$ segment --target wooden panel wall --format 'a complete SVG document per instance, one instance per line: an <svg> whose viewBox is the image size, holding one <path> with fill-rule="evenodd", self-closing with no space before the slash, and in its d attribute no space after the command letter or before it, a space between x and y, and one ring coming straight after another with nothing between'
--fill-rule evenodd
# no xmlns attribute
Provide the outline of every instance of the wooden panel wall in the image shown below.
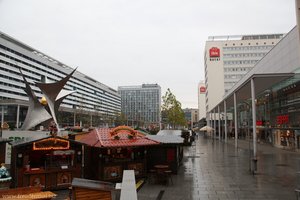
<svg viewBox="0 0 300 200"><path fill-rule="evenodd" d="M75 198L75 200L87 200L85 199L94 200L100 200L98 199L105 200L112 200L111 193L110 191L104 191L94 190L90 189L82 188L75 187L73 191L73 195Z"/></svg>

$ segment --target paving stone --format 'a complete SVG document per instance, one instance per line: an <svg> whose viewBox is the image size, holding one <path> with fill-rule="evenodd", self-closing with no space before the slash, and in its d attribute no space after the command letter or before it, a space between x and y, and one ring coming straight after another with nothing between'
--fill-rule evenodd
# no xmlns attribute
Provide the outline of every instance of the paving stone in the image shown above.
<svg viewBox="0 0 300 200"><path fill-rule="evenodd" d="M184 148L184 155L190 157L187 159L183 159L183 163L177 175L173 175L173 180L174 184L167 187L161 186L157 186L153 184L146 183L138 193L138 200L147 200L154 195L150 192L159 192L162 188L166 191L161 199L172 200L183 199L187 200L191 199L196 200L228 199L233 200L260 200L264 199L281 200L295 199L296 197L294 190L296 186L296 172L300 170L300 164L299 153L289 152L266 145L263 146L258 143L258 174L252 175L249 171L249 142L240 140L237 151L234 146L234 140L229 140L227 144L217 140L213 144L211 139L206 139L200 136L193 146ZM157 190L152 190L153 186Z"/></svg>

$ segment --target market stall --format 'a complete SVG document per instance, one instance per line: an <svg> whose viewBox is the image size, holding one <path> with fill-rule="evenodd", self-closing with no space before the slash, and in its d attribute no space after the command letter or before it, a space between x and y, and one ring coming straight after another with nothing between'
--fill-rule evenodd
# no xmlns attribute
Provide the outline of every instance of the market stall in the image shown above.
<svg viewBox="0 0 300 200"><path fill-rule="evenodd" d="M184 138L174 134L173 133L172 131L163 131L165 132L160 132L156 135L147 135L148 138L154 141L156 141L160 143L160 145L154 148L150 147L148 150L148 157L150 158L147 164L148 165L148 169L154 169L156 165L163 165L168 166L169 170L173 173L177 174L178 169L182 161L183 156L183 152Z"/></svg>
<svg viewBox="0 0 300 200"><path fill-rule="evenodd" d="M97 180L109 181L116 182L122 179L123 170L134 170L137 178L146 176L147 168L147 152L149 147L155 145L159 145L159 143L148 138L143 134L126 126L121 126L114 129L104 128L96 129L82 137L80 141L86 144L84 157L85 161L85 178Z"/></svg>
<svg viewBox="0 0 300 200"><path fill-rule="evenodd" d="M81 143L63 138L52 136L26 141L20 140L12 143L11 173L12 179L12 187L40 186L45 189L55 189L66 188L70 186L73 177L81 177L82 171L82 162L83 148Z"/></svg>

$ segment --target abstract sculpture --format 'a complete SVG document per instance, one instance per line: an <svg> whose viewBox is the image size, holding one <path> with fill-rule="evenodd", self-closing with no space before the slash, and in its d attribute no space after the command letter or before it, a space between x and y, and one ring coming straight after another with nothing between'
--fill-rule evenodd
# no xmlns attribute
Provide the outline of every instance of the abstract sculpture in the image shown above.
<svg viewBox="0 0 300 200"><path fill-rule="evenodd" d="M55 124L58 129L59 126L56 118L56 114L60 105L65 97L74 92L74 91L63 90L63 88L67 82L71 77L77 68L68 75L59 81L52 83L35 83L36 86L39 87L42 92L43 93L47 103L46 105L41 104L41 103L37 98L23 74L20 70L22 76L25 83L25 91L29 98L29 105L27 114L23 124L21 128L23 130L27 130L49 119L53 118Z"/></svg>

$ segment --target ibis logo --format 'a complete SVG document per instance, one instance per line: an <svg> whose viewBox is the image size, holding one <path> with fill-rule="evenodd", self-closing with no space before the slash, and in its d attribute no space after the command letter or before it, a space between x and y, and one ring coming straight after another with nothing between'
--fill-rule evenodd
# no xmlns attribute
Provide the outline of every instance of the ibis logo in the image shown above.
<svg viewBox="0 0 300 200"><path fill-rule="evenodd" d="M211 58L215 58L220 57L220 49L216 47L211 47L213 48L209 49L209 55Z"/></svg>
<svg viewBox="0 0 300 200"><path fill-rule="evenodd" d="M200 88L200 93L205 93L206 92L206 88L203 86L201 87Z"/></svg>

